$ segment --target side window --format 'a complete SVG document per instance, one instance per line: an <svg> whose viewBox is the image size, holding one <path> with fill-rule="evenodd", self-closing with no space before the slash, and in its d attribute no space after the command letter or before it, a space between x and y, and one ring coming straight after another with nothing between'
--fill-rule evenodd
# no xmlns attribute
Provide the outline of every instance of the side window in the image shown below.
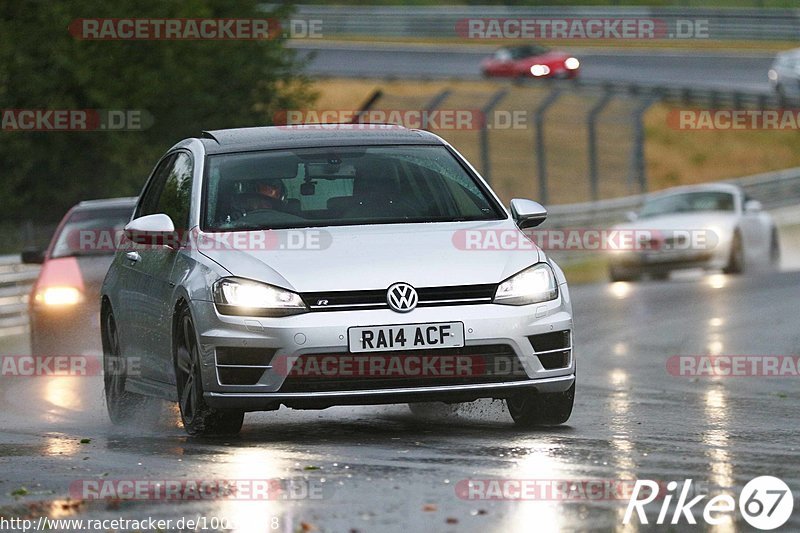
<svg viewBox="0 0 800 533"><path fill-rule="evenodd" d="M164 187L165 182L174 161L176 155L170 155L160 162L149 181L136 210L135 218L158 213L158 206L159 198Z"/></svg>
<svg viewBox="0 0 800 533"><path fill-rule="evenodd" d="M191 158L186 152L177 152L168 173L157 204L157 212L167 214L172 219L176 229L187 229L189 221L189 214L191 198L193 163Z"/></svg>

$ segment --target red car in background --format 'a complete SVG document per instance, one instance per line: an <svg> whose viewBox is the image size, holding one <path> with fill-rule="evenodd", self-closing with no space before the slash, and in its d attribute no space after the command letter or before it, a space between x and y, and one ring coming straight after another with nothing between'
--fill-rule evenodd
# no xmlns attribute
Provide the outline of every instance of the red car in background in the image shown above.
<svg viewBox="0 0 800 533"><path fill-rule="evenodd" d="M490 57L481 62L481 70L484 77L537 78L556 78L571 79L576 78L580 69L580 63L578 59L566 53L555 51L539 45L522 45L511 47L504 47L499 49Z"/></svg>
<svg viewBox="0 0 800 533"><path fill-rule="evenodd" d="M118 198L82 202L73 207L63 218L46 250L25 250L22 254L22 263L43 265L29 297L31 353L37 355L77 355L87 353L101 353L100 330L99 326L100 296L99 290L114 256L117 236L130 219L136 204L136 198Z"/></svg>

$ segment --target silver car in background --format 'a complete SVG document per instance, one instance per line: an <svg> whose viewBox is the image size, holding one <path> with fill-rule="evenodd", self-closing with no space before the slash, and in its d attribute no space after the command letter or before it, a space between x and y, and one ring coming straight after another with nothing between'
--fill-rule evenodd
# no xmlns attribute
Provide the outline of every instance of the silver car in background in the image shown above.
<svg viewBox="0 0 800 533"><path fill-rule="evenodd" d="M572 312L568 288L562 270L533 244L524 250L465 251L456 244L464 232L513 233L515 240L527 239L519 229L538 225L547 217L543 206L528 200L512 200L510 215L473 168L445 141L430 133L393 126L339 126L273 127L213 131L178 143L163 156L149 178L103 286L101 320L104 346L106 401L112 422L125 423L149 396L178 402L185 430L192 435L238 433L245 412L287 407L317 409L344 404L463 402L484 398L504 398L515 422L524 426L564 423L573 409L576 365L572 347Z"/></svg>
<svg viewBox="0 0 800 533"><path fill-rule="evenodd" d="M624 249L611 251L609 259L610 277L612 281L630 281L639 279L644 273L658 279L665 279L671 271L690 268L700 268L734 274L742 273L745 269L768 266L776 267L780 259L780 249L778 231L771 216L763 210L760 201L749 198L739 186L721 183L672 188L649 196L640 211L629 215L630 222L616 225L612 229L625 233L632 245Z"/></svg>
<svg viewBox="0 0 800 533"><path fill-rule="evenodd" d="M768 79L774 91L780 95L789 96L795 96L800 95L800 48L778 53L771 67L768 72Z"/></svg>

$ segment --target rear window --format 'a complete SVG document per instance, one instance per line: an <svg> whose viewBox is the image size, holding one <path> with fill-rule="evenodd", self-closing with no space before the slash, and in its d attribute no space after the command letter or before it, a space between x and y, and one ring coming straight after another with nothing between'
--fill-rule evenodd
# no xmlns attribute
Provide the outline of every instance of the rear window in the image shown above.
<svg viewBox="0 0 800 533"><path fill-rule="evenodd" d="M52 252L49 257L53 258L73 256L102 255L113 254L124 226L130 220L134 207L126 208L79 210L73 212L56 237Z"/></svg>
<svg viewBox="0 0 800 533"><path fill-rule="evenodd" d="M484 188L459 162L449 150L442 146L378 146L366 147L321 148L208 156L205 181L203 227L204 231L232 231L343 225L486 220L505 218L505 213Z"/></svg>

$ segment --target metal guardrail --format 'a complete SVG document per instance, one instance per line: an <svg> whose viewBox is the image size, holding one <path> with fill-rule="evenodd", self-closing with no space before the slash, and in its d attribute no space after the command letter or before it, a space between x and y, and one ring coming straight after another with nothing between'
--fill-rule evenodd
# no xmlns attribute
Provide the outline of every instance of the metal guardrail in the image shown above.
<svg viewBox="0 0 800 533"><path fill-rule="evenodd" d="M25 333L29 326L27 310L29 292L39 272L40 267L20 264L20 255L13 255L9 256L0 256L0 336L6 336Z"/></svg>
<svg viewBox="0 0 800 533"><path fill-rule="evenodd" d="M580 227L589 226L595 228L608 227L625 220L627 212L637 210L643 202L645 195L635 195L625 197L582 203L549 206L547 224L551 227ZM770 210L795 205L800 209L800 167L727 180L723 182L738 185L752 198L760 201L765 209Z"/></svg>
<svg viewBox="0 0 800 533"><path fill-rule="evenodd" d="M459 21L476 18L573 19L599 19L622 18L654 19L663 22L669 29L675 29L680 21L700 21L707 26L708 40L776 40L793 41L800 40L800 10L779 8L769 9L740 8L654 7L566 6L561 7L527 6L406 6L298 5L293 18L322 21L322 32L325 39L346 36L440 38L458 38L459 34L456 28Z"/></svg>
<svg viewBox="0 0 800 533"><path fill-rule="evenodd" d="M567 82L556 80L534 80L540 82L538 86L542 86L542 81L549 83L556 87L561 86L575 90L585 89L599 90L608 95L644 98L653 98L668 103L689 106L700 106L716 109L792 109L800 107L800 99L795 95L755 90L720 89L691 87L678 83L671 85L660 83L651 85L639 83L582 80L578 79ZM532 81L525 81L528 85L535 86Z"/></svg>

